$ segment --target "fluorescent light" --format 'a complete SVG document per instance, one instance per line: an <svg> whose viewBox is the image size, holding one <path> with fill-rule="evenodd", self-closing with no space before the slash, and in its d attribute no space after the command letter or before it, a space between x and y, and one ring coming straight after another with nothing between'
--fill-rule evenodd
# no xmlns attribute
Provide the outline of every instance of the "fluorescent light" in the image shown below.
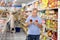
<svg viewBox="0 0 60 40"><path fill-rule="evenodd" d="M13 0L16 1L18 0Z"/></svg>

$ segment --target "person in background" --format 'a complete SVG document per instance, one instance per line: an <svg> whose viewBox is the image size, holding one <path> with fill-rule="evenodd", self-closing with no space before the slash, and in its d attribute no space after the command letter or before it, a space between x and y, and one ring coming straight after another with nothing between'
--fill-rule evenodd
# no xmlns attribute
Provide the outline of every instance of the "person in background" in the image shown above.
<svg viewBox="0 0 60 40"><path fill-rule="evenodd" d="M27 39L25 40L41 40L39 39L40 37L40 28L42 28L42 20L37 14L38 11L35 7L32 11L32 15L31 15L27 18L25 22L25 26L28 27L27 35Z"/></svg>
<svg viewBox="0 0 60 40"><path fill-rule="evenodd" d="M11 18L10 23L10 29L12 33L15 32L14 20L14 18L13 13L10 13L10 20Z"/></svg>

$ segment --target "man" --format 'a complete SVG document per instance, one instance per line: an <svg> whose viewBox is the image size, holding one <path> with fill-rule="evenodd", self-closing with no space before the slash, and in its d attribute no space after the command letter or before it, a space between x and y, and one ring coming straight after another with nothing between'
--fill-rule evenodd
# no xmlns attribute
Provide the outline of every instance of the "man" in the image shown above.
<svg viewBox="0 0 60 40"><path fill-rule="evenodd" d="M27 35L27 40L39 40L40 34L40 28L42 28L41 22L42 24L42 20L37 14L38 11L35 7L32 12L32 15L27 18L25 22L26 22L26 25L24 26L28 27L28 32L27 30L28 37Z"/></svg>

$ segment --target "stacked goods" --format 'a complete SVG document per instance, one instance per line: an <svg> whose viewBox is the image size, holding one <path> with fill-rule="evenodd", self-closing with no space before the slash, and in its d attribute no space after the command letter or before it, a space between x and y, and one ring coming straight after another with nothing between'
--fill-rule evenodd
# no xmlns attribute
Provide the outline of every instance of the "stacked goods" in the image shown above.
<svg viewBox="0 0 60 40"><path fill-rule="evenodd" d="M49 0L39 0L40 9L41 7L42 9L49 8L53 8L58 7L58 3L57 5L58 1L59 0L51 0L53 1Z"/></svg>
<svg viewBox="0 0 60 40"><path fill-rule="evenodd" d="M51 28L55 30L57 30L57 21L48 19L47 18L46 23L47 28Z"/></svg>
<svg viewBox="0 0 60 40"><path fill-rule="evenodd" d="M41 40L47 40L47 37L45 35L41 34L40 37Z"/></svg>
<svg viewBox="0 0 60 40"><path fill-rule="evenodd" d="M52 37L52 30L48 30L47 35L49 36L47 37Z"/></svg>
<svg viewBox="0 0 60 40"><path fill-rule="evenodd" d="M57 7L58 3L57 5L58 1L59 0L51 0L53 1L49 0L48 1L48 7L53 8Z"/></svg>
<svg viewBox="0 0 60 40"><path fill-rule="evenodd" d="M39 6L40 4L39 8L45 9L46 7L47 9L48 1L49 0L39 0Z"/></svg>
<svg viewBox="0 0 60 40"><path fill-rule="evenodd" d="M51 19L51 27L56 30L57 30L57 23L54 19L53 22Z"/></svg>
<svg viewBox="0 0 60 40"><path fill-rule="evenodd" d="M47 18L46 23L47 27L50 28L50 20L48 19Z"/></svg>

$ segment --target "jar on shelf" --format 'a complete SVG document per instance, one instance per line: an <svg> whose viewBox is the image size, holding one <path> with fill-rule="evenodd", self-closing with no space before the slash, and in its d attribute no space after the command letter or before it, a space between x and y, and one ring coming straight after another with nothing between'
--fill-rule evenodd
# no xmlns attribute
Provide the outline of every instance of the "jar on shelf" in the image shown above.
<svg viewBox="0 0 60 40"><path fill-rule="evenodd" d="M47 37L52 37L52 30L48 30L47 35L49 36Z"/></svg>
<svg viewBox="0 0 60 40"><path fill-rule="evenodd" d="M52 39L53 40L57 40L57 32L53 32Z"/></svg>

